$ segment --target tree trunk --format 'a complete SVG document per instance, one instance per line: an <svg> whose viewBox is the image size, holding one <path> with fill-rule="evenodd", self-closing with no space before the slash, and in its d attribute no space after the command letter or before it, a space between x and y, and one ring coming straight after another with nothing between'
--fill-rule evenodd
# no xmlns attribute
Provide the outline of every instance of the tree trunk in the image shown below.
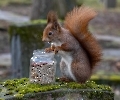
<svg viewBox="0 0 120 100"><path fill-rule="evenodd" d="M74 6L77 6L77 0L32 0L32 7L33 5L31 15L31 20L38 19L42 18L40 19L46 19L46 17L49 11L52 10L57 12L60 18L64 18L65 14L72 9L73 9Z"/></svg>
<svg viewBox="0 0 120 100"><path fill-rule="evenodd" d="M53 3L53 0L32 0L32 9L31 16L31 20L42 18L45 18L46 16L46 14L51 7Z"/></svg>
<svg viewBox="0 0 120 100"><path fill-rule="evenodd" d="M104 0L105 7L108 8L115 8L117 3L117 0Z"/></svg>

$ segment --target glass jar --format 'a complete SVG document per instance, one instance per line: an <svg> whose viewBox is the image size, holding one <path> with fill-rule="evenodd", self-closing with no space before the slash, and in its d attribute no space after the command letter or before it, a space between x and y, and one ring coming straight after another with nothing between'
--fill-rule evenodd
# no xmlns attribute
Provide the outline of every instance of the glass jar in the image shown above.
<svg viewBox="0 0 120 100"><path fill-rule="evenodd" d="M54 83L55 81L56 64L56 61L54 57L54 53L46 53L42 50L34 50L33 52L33 56L30 60L30 76L29 74L30 82L34 83L32 82L43 84Z"/></svg>

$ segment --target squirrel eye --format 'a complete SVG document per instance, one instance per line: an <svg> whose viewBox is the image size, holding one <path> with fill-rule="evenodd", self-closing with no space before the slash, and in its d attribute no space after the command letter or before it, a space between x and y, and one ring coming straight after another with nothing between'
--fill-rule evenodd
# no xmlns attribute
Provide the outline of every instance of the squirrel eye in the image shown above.
<svg viewBox="0 0 120 100"><path fill-rule="evenodd" d="M50 32L47 34L51 35L54 33Z"/></svg>

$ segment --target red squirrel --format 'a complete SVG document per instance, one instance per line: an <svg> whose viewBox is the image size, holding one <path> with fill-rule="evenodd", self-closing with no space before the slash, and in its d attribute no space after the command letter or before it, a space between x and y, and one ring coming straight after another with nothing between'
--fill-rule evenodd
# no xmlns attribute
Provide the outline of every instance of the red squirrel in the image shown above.
<svg viewBox="0 0 120 100"><path fill-rule="evenodd" d="M94 67L101 59L101 48L99 44L92 34L90 32L88 29L88 24L92 18L93 19L97 14L97 13L89 7L82 6L80 7L75 7L71 12L67 13L66 17L65 18L64 25L63 27L59 24L57 15L55 12L51 11L48 13L47 20L47 25L44 30L43 33L42 41L51 42L52 44L50 48L45 48L46 52L50 52L54 51L56 53L54 54L59 54L61 57L60 68L63 75L62 80L67 80L74 81L82 83L86 82L90 77L92 73L92 71Z"/></svg>

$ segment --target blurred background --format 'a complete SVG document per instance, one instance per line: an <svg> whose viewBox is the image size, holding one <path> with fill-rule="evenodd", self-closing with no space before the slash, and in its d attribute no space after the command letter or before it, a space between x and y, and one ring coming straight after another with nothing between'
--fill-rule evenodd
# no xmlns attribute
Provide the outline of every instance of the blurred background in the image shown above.
<svg viewBox="0 0 120 100"><path fill-rule="evenodd" d="M103 49L103 53L102 60L98 66L94 69L94 72L92 77L91 80L93 80L100 84L106 84L112 86L113 90L115 93L115 100L120 100L120 0L0 0L0 81L3 81L10 78L13 78L28 77L29 73L29 61L32 56L32 51L35 49L40 49L45 47L43 43L41 41L42 32L46 24L46 18L48 11L53 10L55 10L58 14L60 19L63 20L67 12L73 9L73 7L78 6L85 5L91 7L97 11L98 13L97 17L91 21L89 25L89 29L94 35L97 39ZM58 72L58 77L59 75L59 70Z"/></svg>

